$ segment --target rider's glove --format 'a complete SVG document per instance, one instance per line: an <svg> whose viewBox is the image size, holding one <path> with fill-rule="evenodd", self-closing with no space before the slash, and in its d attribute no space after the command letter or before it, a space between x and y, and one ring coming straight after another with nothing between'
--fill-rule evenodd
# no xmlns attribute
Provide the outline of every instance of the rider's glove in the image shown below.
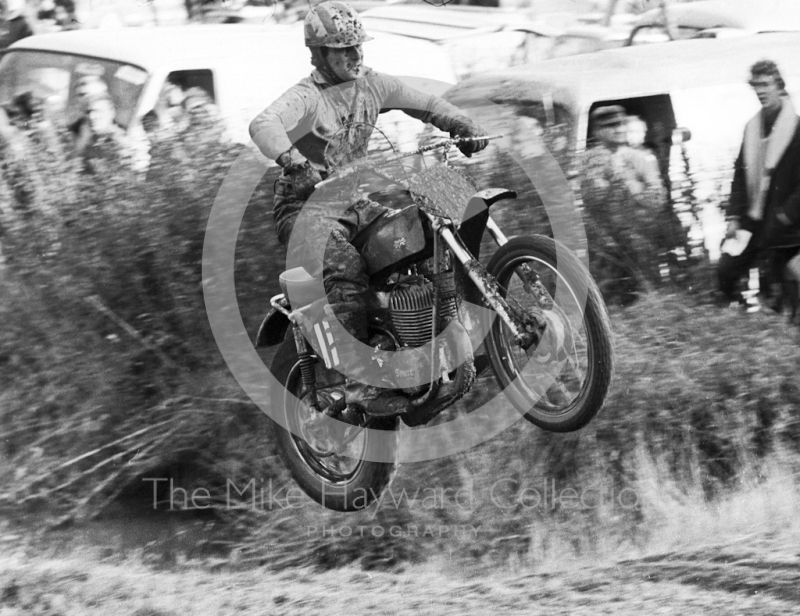
<svg viewBox="0 0 800 616"><path fill-rule="evenodd" d="M313 167L309 161L305 161L302 165L296 166L285 170L291 180L295 195L300 200L307 200L315 190L317 184L323 180L319 171Z"/></svg>
<svg viewBox="0 0 800 616"><path fill-rule="evenodd" d="M305 201L311 196L317 184L322 181L321 174L311 164L311 163L293 148L280 156L276 162L284 168L284 173L291 182L296 199Z"/></svg>
<svg viewBox="0 0 800 616"><path fill-rule="evenodd" d="M467 118L463 118L456 123L451 129L450 134L451 138L460 137L469 138L484 137L487 133L477 125ZM478 140L463 143L458 145L459 150L468 158L474 153L481 151L488 145L488 141L484 140Z"/></svg>

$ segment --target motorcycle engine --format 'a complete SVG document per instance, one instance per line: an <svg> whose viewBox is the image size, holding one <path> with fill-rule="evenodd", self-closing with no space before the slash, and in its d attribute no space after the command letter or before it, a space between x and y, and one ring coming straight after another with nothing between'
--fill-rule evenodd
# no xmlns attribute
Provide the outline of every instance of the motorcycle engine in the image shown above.
<svg viewBox="0 0 800 616"><path fill-rule="evenodd" d="M390 298L390 309L392 325L399 342L404 346L419 347L429 342L432 338L432 324L434 295L432 283L423 277L419 276L404 280L393 289Z"/></svg>
<svg viewBox="0 0 800 616"><path fill-rule="evenodd" d="M405 353L431 342L434 295L432 283L422 276L414 276L403 281L395 286L390 296L389 303L392 327L399 344L398 355L393 368L395 377L408 384L400 389L407 395L416 396L424 393L428 388L427 382L430 375L430 361L427 355L421 360L418 356Z"/></svg>
<svg viewBox="0 0 800 616"><path fill-rule="evenodd" d="M421 394L428 390L431 373L431 358L427 352L421 358L418 354L406 353L417 347L421 347L431 342L434 334L439 334L457 314L457 305L454 280L452 272L430 276L436 280L433 282L424 276L413 276L406 278L395 285L390 294L388 302L392 328L399 344L398 353L393 366L395 377L407 385L400 390L411 396ZM458 365L455 357L450 355L446 345L437 347L437 360L439 368L445 375L452 372ZM433 331L433 317L436 294L433 290L438 287L439 298L436 332Z"/></svg>
<svg viewBox="0 0 800 616"><path fill-rule="evenodd" d="M401 346L410 347L418 347L430 342L433 336L432 325L435 295L434 284L439 289L439 302L437 318L437 335L450 320L456 316L457 308L455 283L452 271L437 275L433 274L434 282L423 276L412 276L395 285L390 295L389 304L392 326Z"/></svg>

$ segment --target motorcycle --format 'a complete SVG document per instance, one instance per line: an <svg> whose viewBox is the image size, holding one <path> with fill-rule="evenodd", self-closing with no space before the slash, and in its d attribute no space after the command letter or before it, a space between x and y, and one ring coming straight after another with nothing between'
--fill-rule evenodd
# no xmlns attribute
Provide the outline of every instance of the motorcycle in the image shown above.
<svg viewBox="0 0 800 616"><path fill-rule="evenodd" d="M352 511L364 508L381 496L395 472L397 432L400 420L410 427L424 426L464 396L489 367L508 402L531 423L550 432L570 432L586 426L602 408L614 372L610 319L598 288L583 263L561 243L542 235L506 237L489 213L499 203L517 198L512 190L491 188L475 192L468 198L453 198L453 192L464 195L464 183L454 176L446 154L464 140L451 137L402 155L413 156L440 149L444 152L444 165L420 171L398 191L370 195L371 199L398 195L408 203L382 222L368 226L355 240L371 277L367 301L372 359L388 363L397 391L408 397L412 409L398 416L372 417L344 405L344 378L336 369L336 353L324 313L310 308L319 304L321 284L299 266L281 274L282 293L270 299L271 309L261 325L255 341L257 347L279 346L269 369L281 386L271 391L274 434L279 455L304 493L331 510ZM485 231L498 246L485 267L478 261Z"/></svg>

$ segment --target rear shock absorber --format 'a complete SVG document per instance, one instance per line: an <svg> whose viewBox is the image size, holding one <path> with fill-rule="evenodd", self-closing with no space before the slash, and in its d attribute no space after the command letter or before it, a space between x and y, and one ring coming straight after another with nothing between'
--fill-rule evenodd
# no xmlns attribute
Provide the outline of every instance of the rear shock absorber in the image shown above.
<svg viewBox="0 0 800 616"><path fill-rule="evenodd" d="M311 406L319 410L316 388L315 359L313 356L300 327L296 323L293 326L293 335L299 360L302 380L306 396Z"/></svg>

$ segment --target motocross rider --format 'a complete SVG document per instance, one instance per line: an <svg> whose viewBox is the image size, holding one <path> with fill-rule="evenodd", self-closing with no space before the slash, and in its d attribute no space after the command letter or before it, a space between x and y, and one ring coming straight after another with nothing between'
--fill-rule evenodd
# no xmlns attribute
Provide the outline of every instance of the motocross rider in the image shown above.
<svg viewBox="0 0 800 616"><path fill-rule="evenodd" d="M297 215L319 183L326 178L326 158L347 162L366 156L370 134L380 112L398 109L453 136L473 138L485 136L485 132L453 106L441 99L412 89L395 77L377 72L363 65L362 43L370 41L355 10L345 2L326 0L307 14L304 25L305 45L310 48L313 72L288 90L256 117L250 124L250 135L262 153L282 166L282 173L276 183L273 216L280 241L287 246ZM362 383L357 377L366 373L367 366L359 365L356 344L369 344L364 293L368 287L368 277L364 261L352 243L358 233L392 210L361 196L343 212L315 211L314 219L324 226L328 241L321 272L328 302L338 320L350 335L336 340L338 356L346 376L345 400L348 406L376 416L404 413L409 407L408 399L389 390ZM460 151L468 157L486 147L484 139L459 144Z"/></svg>

